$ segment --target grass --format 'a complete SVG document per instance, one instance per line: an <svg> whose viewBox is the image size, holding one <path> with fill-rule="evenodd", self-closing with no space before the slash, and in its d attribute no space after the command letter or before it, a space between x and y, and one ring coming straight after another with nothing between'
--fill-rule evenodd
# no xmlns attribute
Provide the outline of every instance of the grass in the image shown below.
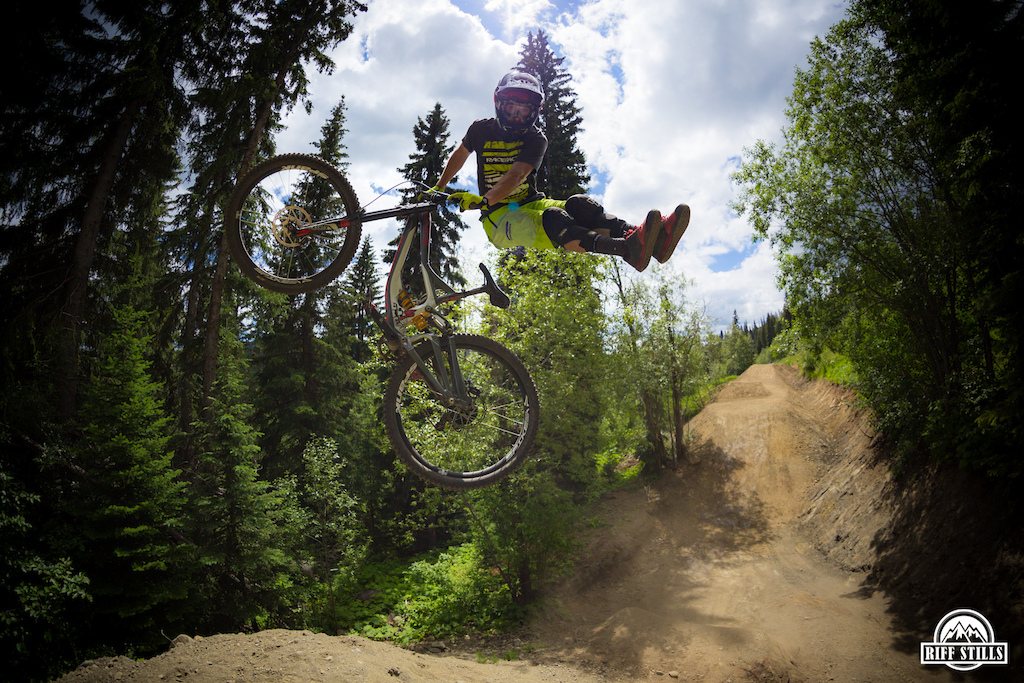
<svg viewBox="0 0 1024 683"><path fill-rule="evenodd" d="M816 357L807 349L802 349L793 354L780 359L773 362L785 364L796 364L809 379L824 379L839 385L855 389L858 383L858 378L852 363L848 357L825 347Z"/></svg>

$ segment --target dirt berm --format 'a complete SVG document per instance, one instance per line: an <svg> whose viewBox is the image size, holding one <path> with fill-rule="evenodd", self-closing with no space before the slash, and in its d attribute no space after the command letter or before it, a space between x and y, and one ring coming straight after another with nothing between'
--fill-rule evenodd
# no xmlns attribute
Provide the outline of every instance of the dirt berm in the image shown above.
<svg viewBox="0 0 1024 683"><path fill-rule="evenodd" d="M649 487L609 494L600 504L584 539L584 552L576 575L551 590L530 626L499 641L434 644L417 652L352 637L281 631L178 639L166 653L142 663L122 658L91 660L60 680L64 683L120 681L175 681L203 683L292 681L485 682L701 681L706 683L931 682L982 680L1024 681L1024 561L1021 520L1010 513L1011 488L953 471L895 479L875 447L866 420L851 406L852 396L827 382L805 382L791 366L757 365L730 384L690 424L693 439L690 459ZM919 645L948 611L970 607L989 617L997 640L1010 642L1010 666L986 666L967 674L919 663ZM516 661L477 662L477 651L518 654Z"/></svg>

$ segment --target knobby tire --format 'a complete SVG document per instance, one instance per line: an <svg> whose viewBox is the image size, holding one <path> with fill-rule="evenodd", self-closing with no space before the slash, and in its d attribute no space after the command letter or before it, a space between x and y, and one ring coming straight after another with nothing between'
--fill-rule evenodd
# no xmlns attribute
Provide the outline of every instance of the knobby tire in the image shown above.
<svg viewBox="0 0 1024 683"><path fill-rule="evenodd" d="M360 209L355 193L346 179L335 167L318 157L304 154L283 154L263 161L246 174L237 184L228 202L225 213L225 228L232 257L245 275L267 289L288 294L310 292L325 286L338 277L351 261L359 245L361 225L358 219ZM314 232L308 229L326 221L335 229L325 232ZM347 217L351 221L346 227L340 220Z"/></svg>
<svg viewBox="0 0 1024 683"><path fill-rule="evenodd" d="M405 355L398 360L386 388L384 398L384 420L389 439L404 462L412 471L429 482L449 489L466 490L489 486L506 478L526 461L536 436L539 418L539 400L535 384L519 358L499 343L479 335L455 334L454 339L460 369L475 400L472 411L455 411L443 405L429 389L411 355ZM428 343L424 342L417 347L418 354L429 361L432 372L437 375L437 367Z"/></svg>

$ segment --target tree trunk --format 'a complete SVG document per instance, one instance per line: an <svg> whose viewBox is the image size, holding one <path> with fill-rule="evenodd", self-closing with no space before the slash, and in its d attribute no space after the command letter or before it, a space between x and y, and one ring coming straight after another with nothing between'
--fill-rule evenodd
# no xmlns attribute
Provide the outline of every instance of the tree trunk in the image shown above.
<svg viewBox="0 0 1024 683"><path fill-rule="evenodd" d="M223 233L219 244L216 266L212 283L207 321L204 350L203 373L203 390L204 412L209 419L212 402L212 391L218 370L219 337L221 318L221 309L228 265L227 234ZM287 70L298 56L298 48L283 56L275 82L274 92L260 103L252 131L244 144L241 161L237 171L236 182L246 172L251 165L259 148L259 142L269 121L275 103L284 89ZM213 187L215 197L223 183L223 178L218 178Z"/></svg>
<svg viewBox="0 0 1024 683"><path fill-rule="evenodd" d="M206 328L203 363L203 387L204 413L207 420L212 417L213 386L217 378L219 355L219 334L221 321L222 303L225 286L228 263L228 249L226 232L222 232L211 290Z"/></svg>
<svg viewBox="0 0 1024 683"><path fill-rule="evenodd" d="M667 452L659 425L659 417L661 412L657 397L652 392L644 390L641 394L641 400L643 408L647 437L653 448L653 457L647 464L651 466L655 472L660 472L664 467L667 460Z"/></svg>
<svg viewBox="0 0 1024 683"><path fill-rule="evenodd" d="M681 406L681 393L678 382L677 374L675 369L673 369L672 376L672 402L674 437L674 461L677 463L685 457L684 426L683 416Z"/></svg>
<svg viewBox="0 0 1024 683"><path fill-rule="evenodd" d="M670 378L672 393L672 413L673 431L674 461L677 463L682 460L685 454L685 445L683 437L683 418L681 406L682 400L681 383L682 379L679 375L679 371L676 354L675 333L671 325L668 329L668 337L670 353Z"/></svg>
<svg viewBox="0 0 1024 683"><path fill-rule="evenodd" d="M196 354L195 348L200 300L201 271L204 267L204 259L197 255L194 260L186 297L186 306L181 337L181 363L183 375L178 387L179 403L179 429L186 438L180 448L176 449L176 467L188 472L196 472L199 466L193 437L194 407L195 388L191 380L195 376Z"/></svg>
<svg viewBox="0 0 1024 683"><path fill-rule="evenodd" d="M63 346L63 368L58 410L61 416L67 418L77 413L77 397L80 378L79 357L81 322L84 315L88 289L88 283L102 219L116 175L117 168L124 154L130 134L141 108L141 101L135 100L128 104L106 142L106 149L103 154L89 194L66 283L65 303L62 312Z"/></svg>
<svg viewBox="0 0 1024 683"><path fill-rule="evenodd" d="M656 471L661 471L667 459L667 453L659 424L659 418L662 412L658 403L658 397L648 390L641 389L640 394L648 440L654 449L653 462L649 463ZM638 365L640 359L638 344L639 334L632 320L627 319L627 326L629 331L631 351L634 358ZM618 289L621 303L626 304L627 300L623 283L616 263L614 273L615 281Z"/></svg>
<svg viewBox="0 0 1024 683"><path fill-rule="evenodd" d="M244 144L242 162L239 168L237 181L251 165L259 147L259 142L268 123L276 101L285 88L287 72L299 55L299 50L297 45L282 58L275 80L275 87L272 96L268 97L261 103L250 135Z"/></svg>
<svg viewBox="0 0 1024 683"><path fill-rule="evenodd" d="M183 362L187 374L191 374L189 367L192 363L191 349L196 335L199 300L199 271L202 266L202 261L197 257L194 262L188 289L181 341ZM179 427L185 433L190 433L193 419L193 395L188 382L182 381L179 385Z"/></svg>

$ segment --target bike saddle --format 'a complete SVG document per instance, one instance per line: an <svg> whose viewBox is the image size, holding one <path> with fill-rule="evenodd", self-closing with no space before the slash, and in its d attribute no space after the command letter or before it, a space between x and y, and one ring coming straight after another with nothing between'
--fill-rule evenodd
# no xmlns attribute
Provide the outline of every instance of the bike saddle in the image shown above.
<svg viewBox="0 0 1024 683"><path fill-rule="evenodd" d="M509 298L498 286L495 282L486 266L480 262L479 267L485 278L485 290L489 297L490 303L496 307L504 309L509 307L511 303Z"/></svg>

